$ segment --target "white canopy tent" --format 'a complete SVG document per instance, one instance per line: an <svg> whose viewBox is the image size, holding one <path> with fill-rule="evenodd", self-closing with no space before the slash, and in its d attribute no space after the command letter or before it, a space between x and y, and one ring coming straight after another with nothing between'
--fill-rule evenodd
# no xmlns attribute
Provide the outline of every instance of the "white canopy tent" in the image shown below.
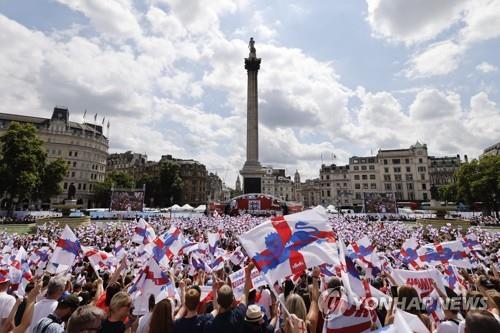
<svg viewBox="0 0 500 333"><path fill-rule="evenodd" d="M183 211L190 211L194 210L194 207L193 207L188 204L183 205L181 208Z"/></svg>
<svg viewBox="0 0 500 333"><path fill-rule="evenodd" d="M206 209L206 205L200 205L193 210L196 212L204 212Z"/></svg>

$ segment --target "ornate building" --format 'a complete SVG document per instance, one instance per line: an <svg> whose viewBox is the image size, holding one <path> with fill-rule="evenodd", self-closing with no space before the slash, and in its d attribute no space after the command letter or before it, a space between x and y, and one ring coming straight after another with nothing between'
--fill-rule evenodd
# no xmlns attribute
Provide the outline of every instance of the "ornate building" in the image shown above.
<svg viewBox="0 0 500 333"><path fill-rule="evenodd" d="M433 199L437 199L439 196L439 189L445 185L452 183L455 181L454 173L460 168L461 163L459 154L456 156L449 156L439 157L429 156L429 172L431 191L431 195Z"/></svg>
<svg viewBox="0 0 500 333"><path fill-rule="evenodd" d="M349 171L349 165L343 166L338 166L334 164L330 165L322 165L320 171L320 184L321 190L320 199L322 206L334 205L335 207L352 206L352 192Z"/></svg>
<svg viewBox="0 0 500 333"><path fill-rule="evenodd" d="M88 123L78 123L69 120L69 108L59 106L54 108L51 118L46 118L0 113L0 136L6 132L11 122L28 123L36 127L38 135L43 142L48 155L48 162L60 158L67 162L69 170L62 183L63 194L51 198L50 203L42 203L45 207L63 203L65 199L72 197L85 208L93 208L93 192L96 184L104 180L108 153L108 139L104 134L102 126Z"/></svg>

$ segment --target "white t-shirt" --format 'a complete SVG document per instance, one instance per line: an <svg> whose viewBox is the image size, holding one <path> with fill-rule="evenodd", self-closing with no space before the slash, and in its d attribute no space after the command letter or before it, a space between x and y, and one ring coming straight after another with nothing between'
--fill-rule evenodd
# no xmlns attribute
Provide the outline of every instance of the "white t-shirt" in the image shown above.
<svg viewBox="0 0 500 333"><path fill-rule="evenodd" d="M15 304L15 298L11 295L10 295L5 292L0 292L0 323L2 323L4 319L6 319L9 315L12 310L12 309Z"/></svg>
<svg viewBox="0 0 500 333"><path fill-rule="evenodd" d="M458 333L459 331L459 321L454 322L450 320L445 320L447 321L444 321L439 324L435 333Z"/></svg>
<svg viewBox="0 0 500 333"><path fill-rule="evenodd" d="M139 319L138 327L136 333L147 333L149 330L149 326L151 318L151 312L148 312Z"/></svg>
<svg viewBox="0 0 500 333"><path fill-rule="evenodd" d="M27 332L31 333L34 326L43 318L54 312L58 304L58 302L59 301L45 298L37 302L36 302L34 306L32 320L30 325L26 331Z"/></svg>

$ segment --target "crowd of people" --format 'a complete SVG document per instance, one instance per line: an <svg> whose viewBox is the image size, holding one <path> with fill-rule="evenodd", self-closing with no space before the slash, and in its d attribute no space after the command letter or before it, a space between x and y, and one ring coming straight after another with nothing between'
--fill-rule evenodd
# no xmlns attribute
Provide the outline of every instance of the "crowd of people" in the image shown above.
<svg viewBox="0 0 500 333"><path fill-rule="evenodd" d="M255 286L254 263L244 254L238 236L265 222L268 218L245 215L237 217L165 218L150 219L146 224L159 236L175 227L182 231L184 242L195 250L177 253L169 258L168 267L164 267L162 278L154 281L166 284L158 294L135 290L141 274L147 277L155 272L145 272L144 266L155 254L144 251L145 245L132 242L139 222L102 222L81 226L73 230L81 248L90 247L108 255L112 264L95 267L81 249L71 267L48 274L47 263L56 247L61 245L62 227L54 222L39 226L34 234L23 235L0 233L0 333L18 332L39 333L65 332L140 333L180 332L185 333L249 333L280 332L284 333L349 332L401 332L402 318L409 315L418 320L428 332L449 333L500 332L500 281L498 261L500 257L500 233L472 227L467 230L449 225L438 228L405 223L397 219L383 220L364 217L328 215L328 220L338 242L342 242L351 257L356 272L364 286L392 300L387 306L370 311L368 326L355 323L363 314L348 316L349 308L339 306L354 289L348 287L342 272L346 267L312 266L298 275ZM478 245L466 252L471 268L455 270L460 286L454 289L448 279L444 291L433 283L442 303L444 316L438 320L421 306L422 299L415 287L398 281L394 272L399 269L412 270L414 263L401 256L403 244L411 238L420 247L430 243L436 244L463 239L472 234ZM375 260L362 256L356 248L360 239L369 239L377 257L377 267L373 267ZM206 265L215 259L207 233L218 233L217 252L224 261L221 265ZM238 291L230 276L243 270L242 290ZM445 261L437 265L430 265L444 275L449 266ZM20 277L13 277L12 270L22 272ZM342 328L341 320L347 320L350 324ZM474 299L481 301L469 306ZM411 324L416 332L418 324ZM201 259L199 264L192 258Z"/></svg>

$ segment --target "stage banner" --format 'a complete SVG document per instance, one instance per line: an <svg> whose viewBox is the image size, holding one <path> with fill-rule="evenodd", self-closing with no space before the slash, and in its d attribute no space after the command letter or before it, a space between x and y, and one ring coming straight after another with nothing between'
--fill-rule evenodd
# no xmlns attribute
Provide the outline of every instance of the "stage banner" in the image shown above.
<svg viewBox="0 0 500 333"><path fill-rule="evenodd" d="M127 191L113 190L111 196L111 201L110 210L115 211L142 211L144 204L144 190Z"/></svg>

